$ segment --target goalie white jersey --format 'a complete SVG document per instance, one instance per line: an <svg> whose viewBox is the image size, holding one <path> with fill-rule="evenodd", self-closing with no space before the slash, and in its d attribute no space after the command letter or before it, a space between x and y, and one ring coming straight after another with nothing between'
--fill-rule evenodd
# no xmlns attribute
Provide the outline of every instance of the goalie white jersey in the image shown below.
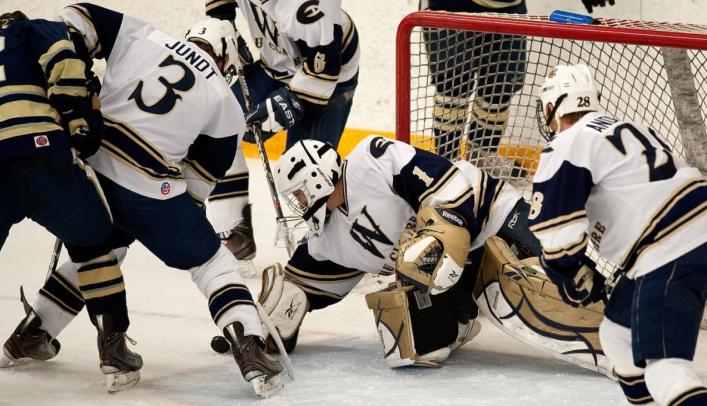
<svg viewBox="0 0 707 406"><path fill-rule="evenodd" d="M413 147L405 143L371 135L358 144L343 163L342 177L346 202L331 214L320 234L298 248L286 267L286 274L303 284L330 293L344 296L355 284L363 272L391 274L394 270L400 235L406 227L414 227L416 214L421 207L444 205L464 217L472 238L471 250L482 247L485 239L496 233L521 196L521 192L504 182L494 179L466 161L461 161L454 164L442 157Z"/></svg>
<svg viewBox="0 0 707 406"><path fill-rule="evenodd" d="M217 181L231 164L236 150L238 136L243 133L245 126L242 110L211 57L193 44L166 34L150 23L88 3L83 3L66 7L59 16L63 21L80 32L92 57L107 59L107 65L100 94L101 109L106 126L105 135L101 148L88 162L98 172L131 191L154 199L168 199L187 191L195 200L202 202L206 199Z"/></svg>
<svg viewBox="0 0 707 406"><path fill-rule="evenodd" d="M633 278L640 276L684 254L707 241L707 183L698 170L687 165L671 151L655 132L638 123L623 122L599 113L589 113L571 127L555 136L543 151L538 169L533 182L533 194L531 198L530 228L542 242L544 265L557 270L574 269L584 252L589 239L598 246L601 256L617 264Z"/></svg>

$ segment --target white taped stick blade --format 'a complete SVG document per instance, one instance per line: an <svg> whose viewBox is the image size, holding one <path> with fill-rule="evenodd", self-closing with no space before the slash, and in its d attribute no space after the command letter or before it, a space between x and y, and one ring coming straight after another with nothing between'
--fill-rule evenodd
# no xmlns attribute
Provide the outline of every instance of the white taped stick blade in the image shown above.
<svg viewBox="0 0 707 406"><path fill-rule="evenodd" d="M140 380L140 371L122 371L120 372L105 374L105 379L107 391L110 393L114 393L126 390L131 388L135 386Z"/></svg>
<svg viewBox="0 0 707 406"><path fill-rule="evenodd" d="M268 380L265 379L265 376L260 376L255 378L250 381L257 396L261 398L268 398L281 392L284 387L284 385L279 375L277 375Z"/></svg>

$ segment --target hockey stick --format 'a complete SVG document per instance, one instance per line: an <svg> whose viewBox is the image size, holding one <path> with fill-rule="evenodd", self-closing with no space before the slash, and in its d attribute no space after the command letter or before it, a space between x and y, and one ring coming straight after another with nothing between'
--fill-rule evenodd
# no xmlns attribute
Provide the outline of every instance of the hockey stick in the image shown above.
<svg viewBox="0 0 707 406"><path fill-rule="evenodd" d="M262 135L262 131L260 122L251 124L265 173L269 189L275 210L278 227L281 222L285 228L286 226L285 219L283 213L280 200L278 195L264 142ZM239 56L235 64L239 84L245 103L246 111L252 111L253 107L251 101L242 65ZM289 232L285 232L283 237L289 257L293 254L294 248ZM238 31L233 20L231 22L236 33L238 36Z"/></svg>
<svg viewBox="0 0 707 406"><path fill-rule="evenodd" d="M55 241L52 254L49 265L46 277L45 282L49 279L52 273L56 270L61 251L63 245L62 241L58 238L56 238Z"/></svg>

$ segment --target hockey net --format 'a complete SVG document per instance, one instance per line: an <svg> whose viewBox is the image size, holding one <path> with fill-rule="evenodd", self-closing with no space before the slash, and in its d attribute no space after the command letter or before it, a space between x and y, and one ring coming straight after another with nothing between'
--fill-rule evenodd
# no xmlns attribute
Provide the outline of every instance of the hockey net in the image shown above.
<svg viewBox="0 0 707 406"><path fill-rule="evenodd" d="M419 148L435 152L453 160L466 159L495 175L527 191L538 161L544 140L540 134L536 117L537 92L549 68L559 64L586 63L592 70L601 94L601 107L607 113L620 119L640 121L654 129L675 152L688 162L707 173L707 26L601 19L590 25L553 23L545 16L419 12L408 15L400 24L397 35L396 137ZM596 257L594 250L590 249L606 275L612 274L612 265Z"/></svg>

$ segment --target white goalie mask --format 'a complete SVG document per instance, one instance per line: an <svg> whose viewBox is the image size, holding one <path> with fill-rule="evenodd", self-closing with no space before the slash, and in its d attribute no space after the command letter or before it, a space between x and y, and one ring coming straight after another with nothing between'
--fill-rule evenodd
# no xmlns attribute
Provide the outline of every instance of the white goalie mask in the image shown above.
<svg viewBox="0 0 707 406"><path fill-rule="evenodd" d="M238 60L237 42L238 36L233 24L227 21L209 17L196 23L189 29L185 35L187 41L209 45L213 50L217 57L222 59L226 62L221 70L221 72L229 85L236 74L236 64Z"/></svg>
<svg viewBox="0 0 707 406"><path fill-rule="evenodd" d="M329 144L314 140L301 140L288 149L280 158L275 167L275 181L278 191L287 203L308 225L313 235L318 235L322 229L327 216L326 203L334 188L341 174L340 157L334 148Z"/></svg>
<svg viewBox="0 0 707 406"><path fill-rule="evenodd" d="M576 65L559 65L550 69L540 90L537 106L536 116L541 134L548 140L555 134L549 127L554 119L557 123L559 129L559 118L569 113L598 111L600 96L592 78L592 74L587 65L578 64ZM553 105L552 111L548 114L545 109L549 102Z"/></svg>

